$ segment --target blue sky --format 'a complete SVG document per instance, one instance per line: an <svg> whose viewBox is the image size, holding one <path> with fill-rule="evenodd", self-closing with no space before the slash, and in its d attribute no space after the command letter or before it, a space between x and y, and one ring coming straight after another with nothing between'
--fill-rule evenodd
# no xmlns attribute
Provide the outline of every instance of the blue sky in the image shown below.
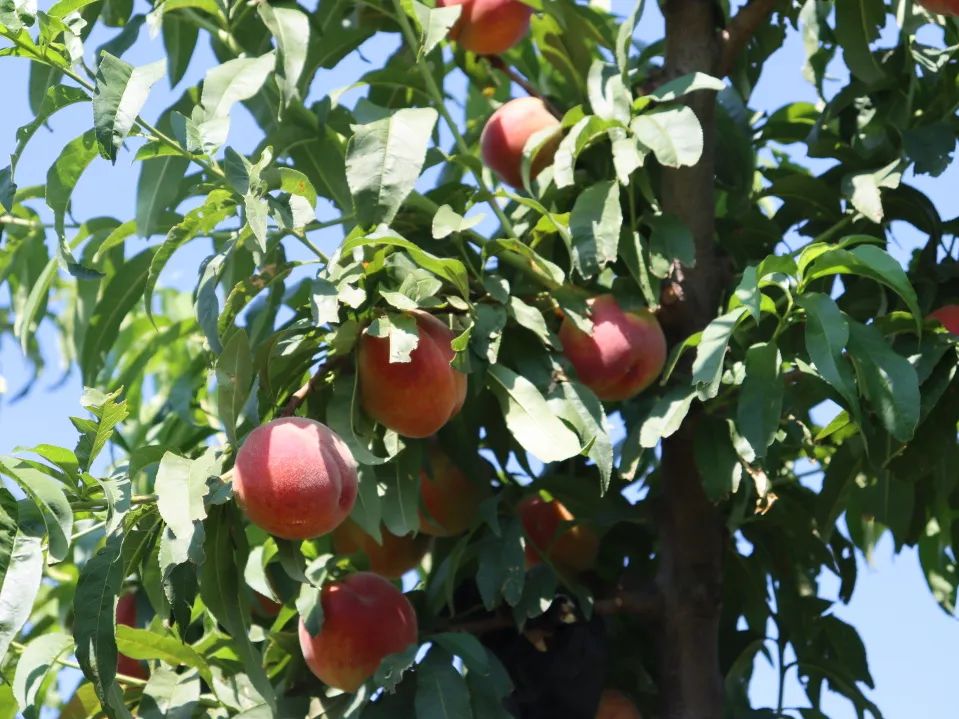
<svg viewBox="0 0 959 719"><path fill-rule="evenodd" d="M913 550L893 557L890 541L881 542L871 567L862 566L859 583L851 605L837 608L836 614L858 627L867 648L878 690L872 695L889 719L909 719L956 714L952 684L959 659L959 623L943 614L930 596ZM0 454L42 442L72 446L76 436L67 416L80 413L81 386L75 371L61 384L55 347L47 343L48 370L27 399L15 404L0 402ZM132 152L122 152L115 168L97 158L74 192L74 206L82 219L104 214L126 220L134 215L137 168L132 162ZM803 59L801 42L794 34L772 58L750 104L753 109L771 111L796 100L815 100L813 89L804 83L800 74ZM88 105L71 107L54 118L50 132L40 131L17 170L20 186L43 183L48 168L64 144L92 125L91 109ZM4 84L5 107L0 114L0 155L13 150L15 129L31 119L27 103L27 62L2 58L0 75ZM336 71L320 73L312 92L317 96L347 85L390 53L397 40L375 38L362 49L365 60L355 52ZM160 283L190 288L195 281L196 268L209 247L199 241L175 254ZM959 163L939 178L906 178L931 196L947 219L954 215L955 188L959 186ZM13 393L30 377L16 344L8 340L0 344L0 373ZM240 106L234 111L229 143L241 151L254 147L259 135L253 122ZM138 45L124 58L137 65L163 58L162 40L149 38L143 29ZM775 704L777 674L760 659L753 695L767 704ZM651 40L662 36L662 20L655 3L649 1L637 37ZM177 97L161 80L142 114L151 120ZM897 245L890 250L902 260L921 239L910 227L895 227ZM187 82L196 82L215 61L202 41L189 70ZM852 719L855 715L843 699L828 698L824 708L832 719ZM786 707L807 706L793 673L786 694ZM333 247L339 239L334 228L314 238L322 248ZM87 45L87 57L108 36L99 31ZM337 216L336 211L322 204L317 211L321 220ZM625 0L614 0L612 9L622 15L631 8ZM137 10L144 11L144 0L136 0ZM936 41L935 31L929 31L928 41ZM356 92L346 95L345 103L356 97Z"/></svg>

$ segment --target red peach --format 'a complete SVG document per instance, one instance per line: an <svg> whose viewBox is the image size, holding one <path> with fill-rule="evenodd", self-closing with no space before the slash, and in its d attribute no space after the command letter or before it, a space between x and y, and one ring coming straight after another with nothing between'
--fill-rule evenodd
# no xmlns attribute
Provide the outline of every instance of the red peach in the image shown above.
<svg viewBox="0 0 959 719"><path fill-rule="evenodd" d="M379 575L369 572L359 572L325 586L321 592L321 602L324 618L319 634L312 636L301 619L299 626L299 639L304 658L311 671L327 685L349 692L354 692L373 675L381 662L386 656L402 651L417 641L418 627L416 615L408 599L391 583Z"/></svg>
<svg viewBox="0 0 959 719"><path fill-rule="evenodd" d="M289 417L274 420L253 430L245 440L237 455L233 481L237 500L253 524L278 537L294 540L313 538L329 533L345 520L353 508L357 492L357 467L350 450L340 437L323 424L307 418Z"/></svg>
<svg viewBox="0 0 959 719"><path fill-rule="evenodd" d="M377 543L374 537L367 533L357 524L351 520L347 520L333 532L332 537L334 551L338 554L348 554L362 553L368 557L371 571L388 579L398 579L419 564L429 546L429 538L420 536L408 535L400 537L389 532L385 528L381 528L381 543Z"/></svg>
<svg viewBox="0 0 959 719"><path fill-rule="evenodd" d="M465 400L467 385L467 376L450 366L455 354L451 346L454 335L438 318L421 311L414 311L419 340L416 349L411 353L409 362L390 362L388 338L378 338L364 332L359 343L358 368L362 406L368 415L385 426L406 437L421 438L432 435L460 411Z"/></svg>
<svg viewBox="0 0 959 719"><path fill-rule="evenodd" d="M959 0L918 0L920 5L930 12L947 15L959 16Z"/></svg>
<svg viewBox="0 0 959 719"><path fill-rule="evenodd" d="M516 0L438 0L438 6L443 7L461 5L463 9L458 20L451 30L449 37L465 49L481 55L491 55L503 53L513 47L528 33L532 11L531 7Z"/></svg>
<svg viewBox="0 0 959 719"><path fill-rule="evenodd" d="M603 691L599 708L595 719L642 719L638 709L632 701L627 696L620 692L612 689L608 689Z"/></svg>
<svg viewBox="0 0 959 719"><path fill-rule="evenodd" d="M283 605L275 601L269 597L258 592L254 591L254 598L256 602L256 607L262 616L271 619L277 617Z"/></svg>
<svg viewBox="0 0 959 719"><path fill-rule="evenodd" d="M137 618L136 597L135 593L127 593L119 598L116 607L116 621L117 625L136 627ZM142 662L122 654L118 654L117 671L121 675L146 680L148 676L148 671Z"/></svg>
<svg viewBox="0 0 959 719"><path fill-rule="evenodd" d="M425 534L441 537L455 536L464 532L474 525L479 515L479 504L493 493L490 484L472 480L460 467L453 463L447 454L434 445L428 451L431 472L420 471L420 498L425 511L420 513L420 531ZM474 461L480 462L483 469L479 474L492 476L492 469L482 458L476 457Z"/></svg>
<svg viewBox="0 0 959 719"><path fill-rule="evenodd" d="M575 521L575 517L562 503L555 499L547 501L537 494L526 498L518 506L518 513L528 541L526 545L526 561L528 568L542 562L543 553L558 569L576 572L585 571L594 567L599 547L599 539L591 529L583 525L568 524Z"/></svg>
<svg viewBox="0 0 959 719"><path fill-rule="evenodd" d="M959 335L959 305L950 304L952 305L945 305L937 309L928 316L938 320L942 326L955 335Z"/></svg>
<svg viewBox="0 0 959 719"><path fill-rule="evenodd" d="M485 125L480 141L483 161L507 183L515 187L522 187L522 162L524 146L535 133L550 128L560 129L560 123L540 98L526 97L509 101L494 112ZM534 178L552 162L560 137L558 131L554 140L541 148L530 167L530 177Z"/></svg>
<svg viewBox="0 0 959 719"><path fill-rule="evenodd" d="M594 334L589 335L577 328L568 317L564 319L559 334L565 354L573 365L580 380L602 400L611 401L625 400L636 395L653 383L659 375L665 363L667 350L665 337L655 316L646 309L636 312L624 312L611 295L602 295L589 301Z"/></svg>

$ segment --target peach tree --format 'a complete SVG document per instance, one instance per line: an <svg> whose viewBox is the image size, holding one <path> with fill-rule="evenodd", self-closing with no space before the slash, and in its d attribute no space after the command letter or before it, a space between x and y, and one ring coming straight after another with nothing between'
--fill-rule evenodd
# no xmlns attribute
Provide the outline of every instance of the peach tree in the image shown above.
<svg viewBox="0 0 959 719"><path fill-rule="evenodd" d="M74 412L75 446L40 444L0 456L0 715L84 717L415 717L419 719L822 717L826 690L845 697L859 716L881 717L861 638L831 611L855 590L858 561L888 532L897 548L915 546L932 594L946 612L955 612L959 531L956 235L959 227L910 182L946 172L956 145L958 3L948 0L662 0L663 37L636 32L657 10L561 0L322 0L301 4L260 0L62 0L39 9L35 0L0 0L0 64L4 76L29 69L29 106L35 119L4 140L11 161L0 170L0 338L16 342L39 375L49 343L86 388ZM769 59L790 32L802 33L807 61L783 82L811 84L820 98L760 113L753 93ZM136 205L95 217L71 197L97 156L138 166ZM69 108L85 117L37 187L18 180L49 120ZM752 706L753 663L765 657L778 668L778 706ZM344 88L330 79L352 58L384 45L394 50ZM887 251L906 222L923 238L906 264ZM137 47L161 37L166 61L137 66ZM249 143L229 128L243 104L258 129ZM200 247L205 258L183 283L169 271ZM166 84L180 99L151 116L146 101ZM799 680L808 704L784 707L783 686ZM63 696L57 681L83 674L75 694Z"/></svg>

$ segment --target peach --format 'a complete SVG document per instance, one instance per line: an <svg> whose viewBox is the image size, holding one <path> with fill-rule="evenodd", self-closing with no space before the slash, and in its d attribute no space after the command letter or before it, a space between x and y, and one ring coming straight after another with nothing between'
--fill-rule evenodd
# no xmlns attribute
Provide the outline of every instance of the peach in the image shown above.
<svg viewBox="0 0 959 719"><path fill-rule="evenodd" d="M570 525L576 518L559 500L547 500L536 494L523 500L518 506L518 513L527 538L526 551L526 564L530 567L540 563L544 554L557 569L576 572L585 571L594 566L599 548L599 539L590 528L583 525Z"/></svg>
<svg viewBox="0 0 959 719"><path fill-rule="evenodd" d="M588 302L593 323L593 334L589 335L577 328L569 318L564 318L559 334L565 355L573 365L580 380L603 401L618 401L633 397L653 383L661 372L666 360L667 349L664 334L655 316L646 309L636 312L624 312L611 295L601 295Z"/></svg>
<svg viewBox="0 0 959 719"><path fill-rule="evenodd" d="M120 597L116 606L116 624L125 626L136 627L137 618L136 597L134 593L127 593ZM122 654L118 654L117 672L122 675L145 680L149 677L147 670L142 662Z"/></svg>
<svg viewBox="0 0 959 719"><path fill-rule="evenodd" d="M284 605L275 601L269 597L258 592L254 591L254 597L256 604L255 609L257 609L260 615L266 618L271 619L276 618Z"/></svg>
<svg viewBox="0 0 959 719"><path fill-rule="evenodd" d="M422 470L420 477L420 497L423 510L420 514L420 531L425 534L441 537L456 536L471 528L479 518L479 504L493 493L489 484L473 480L441 450L435 446L431 446L428 451L430 471ZM479 456L473 460L480 462L483 469L479 474L492 476L492 468Z"/></svg>
<svg viewBox="0 0 959 719"><path fill-rule="evenodd" d="M388 579L398 579L418 565L428 549L429 541L427 537L409 535L400 537L388 532L385 528L381 528L381 543L377 543L373 536L367 533L357 524L351 520L347 520L333 532L332 537L334 551L338 554L348 554L362 553L368 558L371 571Z"/></svg>
<svg viewBox="0 0 959 719"><path fill-rule="evenodd" d="M935 13L955 16L959 15L959 0L918 0L920 5L930 12Z"/></svg>
<svg viewBox="0 0 959 719"><path fill-rule="evenodd" d="M486 123L480 141L483 161L507 183L517 188L522 187L522 161L524 148L529 139L538 132L550 128L556 128L555 139L541 148L530 167L530 175L533 179L547 166L552 163L555 152L560 140L559 130L560 122L549 110L540 98L526 97L509 101L496 110Z"/></svg>
<svg viewBox="0 0 959 719"><path fill-rule="evenodd" d="M357 493L357 467L349 449L340 437L323 424L307 418L289 417L274 420L253 430L245 440L236 457L233 481L236 498L251 522L277 537L294 540L309 539L329 533L345 520L352 510Z"/></svg>
<svg viewBox="0 0 959 719"><path fill-rule="evenodd" d="M383 658L406 649L417 641L418 628L416 615L411 604L398 588L379 575L369 572L359 572L325 586L322 590L320 599L324 616L322 627L317 635L311 635L301 618L299 626L299 639L304 658L311 671L327 685L349 692L354 692L375 673Z"/></svg>
<svg viewBox="0 0 959 719"><path fill-rule="evenodd" d="M362 405L367 414L378 422L406 437L421 438L432 435L460 411L465 400L467 385L467 376L450 366L455 354L451 346L454 335L446 325L434 316L421 311L414 311L419 341L408 362L390 362L388 338L378 338L364 332L359 343L358 370Z"/></svg>
<svg viewBox="0 0 959 719"><path fill-rule="evenodd" d="M437 6L444 7L461 4L462 8L460 17L450 32L450 38L465 49L481 55L491 55L503 53L517 44L528 33L532 11L531 7L516 0L438 0Z"/></svg>
<svg viewBox="0 0 959 719"><path fill-rule="evenodd" d="M929 317L938 320L942 326L955 335L959 335L959 305L950 304L940 307L930 314Z"/></svg>
<svg viewBox="0 0 959 719"><path fill-rule="evenodd" d="M622 693L616 690L608 689L603 691L598 711L596 715L596 719L642 719L641 715L632 700Z"/></svg>

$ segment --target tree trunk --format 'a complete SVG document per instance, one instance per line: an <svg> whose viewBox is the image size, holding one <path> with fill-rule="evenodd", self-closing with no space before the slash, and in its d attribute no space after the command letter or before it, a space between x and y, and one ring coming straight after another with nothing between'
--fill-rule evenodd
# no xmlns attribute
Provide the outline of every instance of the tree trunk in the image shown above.
<svg viewBox="0 0 959 719"><path fill-rule="evenodd" d="M723 714L723 694L718 645L724 539L723 520L717 508L706 498L694 459L694 436L697 419L694 411L675 435L664 443L661 471L662 494L658 514L660 541L660 566L657 580L662 597L661 662L660 687L664 719L720 719ZM714 317L720 300L722 277L715 251L714 173L715 157L715 94L697 91L687 101L701 121L704 133L704 153L696 167L664 171L662 181L663 209L679 217L694 234L697 260L695 268L678 268L668 331L672 337L684 338L701 329ZM697 71L716 74L720 59L717 0L665 0L667 50L665 67L667 80Z"/></svg>

